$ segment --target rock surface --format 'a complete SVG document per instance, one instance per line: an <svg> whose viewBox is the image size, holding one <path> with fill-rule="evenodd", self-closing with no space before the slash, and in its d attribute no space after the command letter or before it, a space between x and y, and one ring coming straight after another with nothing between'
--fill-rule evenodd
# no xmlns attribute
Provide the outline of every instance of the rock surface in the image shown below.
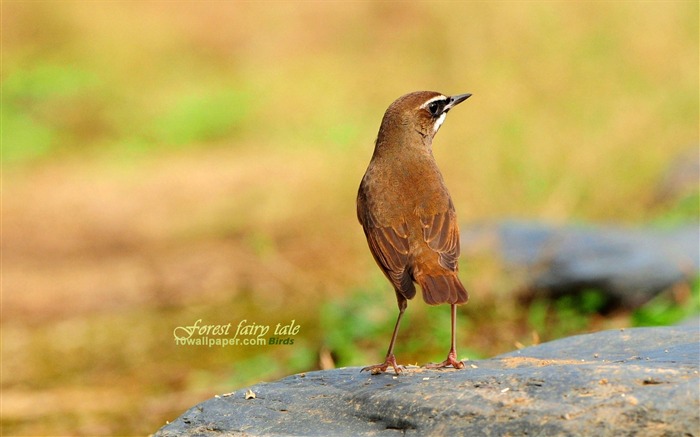
<svg viewBox="0 0 700 437"><path fill-rule="evenodd" d="M680 283L687 283L700 272L700 227L696 224L674 229L636 229L607 226L552 226L541 223L518 221L506 221L494 225L464 226L462 232L462 248L464 253L473 255L483 252L494 253L507 267L524 271L527 277L522 297L556 297L568 294L575 294L588 289L594 289L604 292L609 299L608 309L619 307L634 309L644 304L660 292Z"/></svg>
<svg viewBox="0 0 700 437"><path fill-rule="evenodd" d="M356 367L298 374L272 383L262 383L213 398L195 406L157 432L156 436L267 435L362 435L366 436L437 435L503 436L508 435L700 436L700 330L697 323L687 326L624 329L576 336L531 347L482 361L468 361L464 370L429 370L411 366L398 377L392 374L368 375Z"/></svg>

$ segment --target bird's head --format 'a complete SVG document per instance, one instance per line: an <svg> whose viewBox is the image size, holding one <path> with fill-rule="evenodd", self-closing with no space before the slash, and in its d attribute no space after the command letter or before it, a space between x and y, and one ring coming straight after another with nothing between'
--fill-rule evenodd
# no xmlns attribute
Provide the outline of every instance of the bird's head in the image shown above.
<svg viewBox="0 0 700 437"><path fill-rule="evenodd" d="M419 91L404 95L393 102L386 111L379 132L379 140L389 140L396 139L402 142L418 133L422 137L424 142L430 143L444 121L447 113L451 109L471 96L471 94L464 94L452 96L448 96L432 91Z"/></svg>

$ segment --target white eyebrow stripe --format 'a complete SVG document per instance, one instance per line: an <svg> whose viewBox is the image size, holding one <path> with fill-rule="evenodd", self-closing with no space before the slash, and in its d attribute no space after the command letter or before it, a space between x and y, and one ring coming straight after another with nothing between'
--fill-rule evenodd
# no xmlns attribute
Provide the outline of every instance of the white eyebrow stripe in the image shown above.
<svg viewBox="0 0 700 437"><path fill-rule="evenodd" d="M441 100L445 100L449 99L445 96L443 95L438 95L425 102L425 103L420 106L420 108L424 108L431 103L435 101Z"/></svg>

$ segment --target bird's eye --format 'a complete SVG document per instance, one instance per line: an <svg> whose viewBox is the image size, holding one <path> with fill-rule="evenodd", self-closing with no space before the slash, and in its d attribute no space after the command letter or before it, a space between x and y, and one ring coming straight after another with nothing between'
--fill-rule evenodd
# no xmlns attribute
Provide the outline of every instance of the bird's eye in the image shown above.
<svg viewBox="0 0 700 437"><path fill-rule="evenodd" d="M432 116L437 116L439 115L440 106L438 102L432 102L428 105L428 109Z"/></svg>
<svg viewBox="0 0 700 437"><path fill-rule="evenodd" d="M445 105L446 107L447 101L445 100L436 100L429 103L426 108L431 115L432 117L436 118L440 116L444 111Z"/></svg>

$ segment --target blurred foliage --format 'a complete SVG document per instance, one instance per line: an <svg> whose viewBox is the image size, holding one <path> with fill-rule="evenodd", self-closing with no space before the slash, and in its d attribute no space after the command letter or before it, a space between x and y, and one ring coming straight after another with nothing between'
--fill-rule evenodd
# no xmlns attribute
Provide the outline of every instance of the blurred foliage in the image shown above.
<svg viewBox="0 0 700 437"><path fill-rule="evenodd" d="M640 308L634 311L631 317L633 326L660 326L676 324L700 316L700 276L689 285L681 284L675 288L657 296Z"/></svg>
<svg viewBox="0 0 700 437"><path fill-rule="evenodd" d="M604 292L594 289L588 289L574 295L566 295L552 300L546 299L536 299L529 305L527 318L528 324L539 336L542 341L547 341L590 330L605 311L609 298Z"/></svg>
<svg viewBox="0 0 700 437"><path fill-rule="evenodd" d="M398 312L397 304L391 302L391 290L372 289L374 290L355 290L343 299L337 299L326 302L321 308L320 315L320 321L324 336L324 343L329 350L333 352L336 365L340 367L355 365L381 359L377 356L373 357L367 349L368 341L385 336L387 348Z"/></svg>
<svg viewBox="0 0 700 437"><path fill-rule="evenodd" d="M157 143L177 145L190 145L235 136L246 122L251 110L252 100L249 96L236 90L223 90L217 89L207 94L183 96L165 113L157 117L154 121L154 138Z"/></svg>
<svg viewBox="0 0 700 437"><path fill-rule="evenodd" d="M566 295L553 300L545 299L537 299L530 303L528 310L527 322L530 327L539 334L539 338L546 341L594 329L603 315L609 316L607 309L609 298L604 292L592 288L575 295ZM680 283L675 287L660 294L630 314L623 314L622 317L629 318L629 325L637 327L642 326L665 326L679 323L700 316L700 278L696 278L691 284Z"/></svg>
<svg viewBox="0 0 700 437"><path fill-rule="evenodd" d="M700 186L696 192L685 195L674 201L666 208L653 218L653 222L658 226L663 227L671 227L700 221Z"/></svg>
<svg viewBox="0 0 700 437"><path fill-rule="evenodd" d="M2 124L3 128L2 141L3 165L13 164L37 159L52 154L59 146L61 140L71 140L63 136L73 134L84 126L78 126L84 113L77 114L68 109L76 105L80 105L81 99L89 98L89 94L98 82L96 76L86 71L74 67L48 63L36 65L32 68L16 71L2 82Z"/></svg>
<svg viewBox="0 0 700 437"><path fill-rule="evenodd" d="M335 363L338 367L367 365L384 359L399 312L393 291L383 277L376 288L352 291L342 299L336 299L326 302L321 308L321 327L324 334L324 346L332 352ZM451 330L450 325L450 306L426 306L419 295L416 300L411 301L402 319L394 351L398 362L403 365L412 364L422 365L428 362L440 362L449 350ZM482 359L482 354L472 348L463 346L469 344L472 322L468 316L463 313L458 313L458 354L461 359Z"/></svg>

